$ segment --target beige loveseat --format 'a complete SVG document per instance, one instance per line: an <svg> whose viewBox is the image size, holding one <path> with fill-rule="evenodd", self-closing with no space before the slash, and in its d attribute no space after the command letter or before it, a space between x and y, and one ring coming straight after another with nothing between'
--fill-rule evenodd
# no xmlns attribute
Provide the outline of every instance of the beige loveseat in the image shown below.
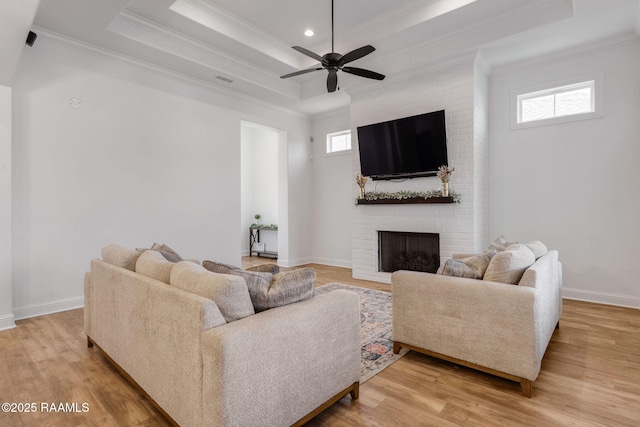
<svg viewBox="0 0 640 427"><path fill-rule="evenodd" d="M531 382L537 378L541 365L541 361L554 330L558 326L562 309L561 286L561 268L557 251L551 250L540 256L524 273L518 284L508 284L492 281L418 272L399 271L392 274L393 341L396 354L403 347L519 382L525 396L531 397Z"/></svg>
<svg viewBox="0 0 640 427"><path fill-rule="evenodd" d="M254 314L252 307L229 307L246 302L246 282L240 277L210 272L196 264L186 261L175 263L157 262L153 256L142 256L134 263L126 255L117 254L112 264L98 258L91 261L91 271L85 276L85 329L89 347L98 346L128 379L136 386L175 424L182 426L285 426L304 423L327 406L348 394L357 399L360 374L360 335L359 298L355 293L335 291ZM208 292L208 286L220 286L232 300L217 305L212 299L184 290L191 287L199 293ZM231 309L238 313L249 310L250 314L237 320L227 320Z"/></svg>

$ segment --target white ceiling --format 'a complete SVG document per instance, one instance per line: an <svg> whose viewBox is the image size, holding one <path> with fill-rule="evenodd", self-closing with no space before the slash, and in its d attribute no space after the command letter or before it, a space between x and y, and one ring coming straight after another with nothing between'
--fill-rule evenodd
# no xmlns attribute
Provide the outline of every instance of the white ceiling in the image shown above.
<svg viewBox="0 0 640 427"><path fill-rule="evenodd" d="M367 44L373 45L377 51L349 65L373 70L388 76L381 82L339 73L339 91L327 95L325 83L327 73L323 70L288 79L279 79L280 75L317 65L316 61L293 50L290 46L299 45L321 55L331 51L331 1L326 0L42 0L34 24L41 37L67 36L193 78L210 85L235 91L288 108L312 114L347 105L349 91L379 85L387 85L444 62L448 62L480 52L492 67L614 36L639 33L639 0L335 0L335 51L343 54ZM312 29L316 34L309 38L303 35L305 29ZM219 80L218 76L234 80L230 84Z"/></svg>
<svg viewBox="0 0 640 427"><path fill-rule="evenodd" d="M3 0L0 4L0 85L6 86L10 86L22 52L25 44L26 39L33 22L40 0Z"/></svg>

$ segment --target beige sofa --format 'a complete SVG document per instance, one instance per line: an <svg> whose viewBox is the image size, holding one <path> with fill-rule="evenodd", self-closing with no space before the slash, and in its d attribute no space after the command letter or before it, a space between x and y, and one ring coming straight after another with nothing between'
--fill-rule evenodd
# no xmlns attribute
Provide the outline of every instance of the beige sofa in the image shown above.
<svg viewBox="0 0 640 427"><path fill-rule="evenodd" d="M350 393L357 400L360 374L360 324L358 295L345 291L335 291L306 300L252 314L238 320L226 321L219 306L213 300L185 290L190 285L186 279L189 274L202 282L194 285L203 288L214 282L234 292L246 285L243 278L209 272L198 265L185 261L148 266L118 255L114 264L98 259L91 260L91 270L85 277L85 329L89 347L98 346L127 378L144 393L169 420L179 426L283 426L303 424L329 405ZM135 272L136 266L155 278Z"/></svg>
<svg viewBox="0 0 640 427"><path fill-rule="evenodd" d="M554 330L558 326L562 309L561 286L561 268L557 251L551 250L537 259L530 267L526 268L518 285L508 284L491 281L418 272L399 271L392 274L393 341L396 354L403 347L519 382L525 396L531 397L531 382L537 378L541 365L541 361Z"/></svg>

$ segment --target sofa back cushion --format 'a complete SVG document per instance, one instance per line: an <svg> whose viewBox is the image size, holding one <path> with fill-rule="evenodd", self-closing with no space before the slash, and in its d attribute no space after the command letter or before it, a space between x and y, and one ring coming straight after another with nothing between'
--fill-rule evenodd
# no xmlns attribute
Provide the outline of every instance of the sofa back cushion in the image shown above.
<svg viewBox="0 0 640 427"><path fill-rule="evenodd" d="M531 250L526 246L521 244L513 244L508 248L495 254L491 260L484 275L484 280L510 284L518 284L525 270L535 262L535 256Z"/></svg>
<svg viewBox="0 0 640 427"><path fill-rule="evenodd" d="M116 244L110 244L102 249L102 260L108 263L131 271L135 271L136 262L141 254L141 252Z"/></svg>
<svg viewBox="0 0 640 427"><path fill-rule="evenodd" d="M524 244L534 253L536 260L545 255L548 251L547 247L542 242L538 241L531 241Z"/></svg>
<svg viewBox="0 0 640 427"><path fill-rule="evenodd" d="M186 261L181 261L175 265L170 274L170 284L176 287L210 299L214 301L227 322L235 321L254 314L254 310L246 283L241 277L213 273L198 264Z"/></svg>
<svg viewBox="0 0 640 427"><path fill-rule="evenodd" d="M314 268L303 268L274 274L267 272L259 272L243 270L236 270L230 273L244 278L247 284L253 305L256 312L260 312L265 310L298 302L313 298L314 294L314 284L316 275Z"/></svg>
<svg viewBox="0 0 640 427"><path fill-rule="evenodd" d="M136 273L161 281L161 282L169 284L171 271L176 264L177 263L166 260L162 254L154 250L147 250L141 254L137 260L135 269Z"/></svg>

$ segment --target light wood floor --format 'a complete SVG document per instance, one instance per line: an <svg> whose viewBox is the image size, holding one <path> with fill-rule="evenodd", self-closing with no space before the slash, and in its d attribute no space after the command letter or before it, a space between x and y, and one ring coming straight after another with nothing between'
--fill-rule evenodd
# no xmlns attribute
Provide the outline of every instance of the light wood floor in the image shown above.
<svg viewBox="0 0 640 427"><path fill-rule="evenodd" d="M544 359L540 375L533 385L533 399L522 397L519 384L411 352L360 387L360 400L353 402L347 396L310 422L312 426L640 426L640 310L565 300L560 329L555 332ZM0 402L42 403L74 402L90 404L87 413L0 413L0 426L168 426L161 415L125 381L95 348L87 349L83 326L83 310L79 309L15 322L18 328L0 332ZM317 272L317 284L340 282L388 291L388 285L351 279L350 269L313 265ZM270 261L256 257L242 260L245 267Z"/></svg>

